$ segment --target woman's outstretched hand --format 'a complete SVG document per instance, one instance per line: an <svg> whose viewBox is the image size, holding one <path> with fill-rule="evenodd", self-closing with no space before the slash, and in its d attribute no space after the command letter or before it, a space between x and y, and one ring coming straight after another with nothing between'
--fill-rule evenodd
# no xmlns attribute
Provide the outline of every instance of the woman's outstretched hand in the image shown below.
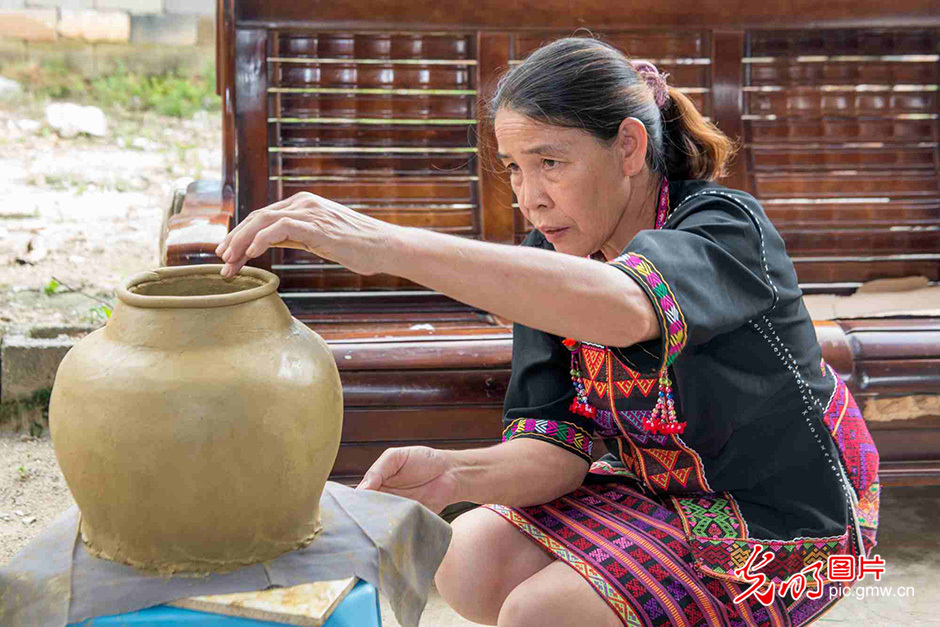
<svg viewBox="0 0 940 627"><path fill-rule="evenodd" d="M258 257L270 248L284 242L289 242L326 259L339 263L360 274L371 275L381 271L382 250L387 246L390 236L398 227L357 212L340 204L307 192L301 192L267 207L251 212L247 218L227 235L215 252L223 261L222 277L232 277L252 258Z"/></svg>
<svg viewBox="0 0 940 627"><path fill-rule="evenodd" d="M457 501L457 479L451 471L451 464L447 452L423 446L411 446L399 448L388 448L365 474L357 489L366 489L389 493L418 501L437 514L447 506Z"/></svg>

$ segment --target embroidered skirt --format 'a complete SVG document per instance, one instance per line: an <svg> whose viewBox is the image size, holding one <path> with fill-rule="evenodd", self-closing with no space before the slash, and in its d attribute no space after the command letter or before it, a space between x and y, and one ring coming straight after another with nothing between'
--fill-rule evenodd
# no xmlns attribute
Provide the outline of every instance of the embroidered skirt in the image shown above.
<svg viewBox="0 0 940 627"><path fill-rule="evenodd" d="M522 508L487 505L489 509L501 515L552 556L565 562L578 572L608 604L626 626L700 625L715 626L800 626L808 623L832 606L840 596L830 599L829 587L842 584L827 583L819 599L802 598L795 600L777 597L771 606L765 607L753 595L736 605L732 600L746 589L747 585L703 575L696 570L680 517L666 501L645 495L620 481L593 485L587 484L572 493L547 504Z"/></svg>

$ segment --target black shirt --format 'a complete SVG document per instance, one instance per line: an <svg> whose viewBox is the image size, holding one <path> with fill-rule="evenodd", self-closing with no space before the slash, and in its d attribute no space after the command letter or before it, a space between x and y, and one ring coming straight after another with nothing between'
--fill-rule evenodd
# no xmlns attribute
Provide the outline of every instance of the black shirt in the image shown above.
<svg viewBox="0 0 940 627"><path fill-rule="evenodd" d="M627 273L647 293L660 321L661 337L629 347L611 348L585 344L577 348L576 360L589 383L589 401L601 411L593 420L568 409L575 395L571 374L571 354L558 337L516 323L513 330L512 374L504 406L505 439L537 436L590 460L587 442L593 436L603 437L609 451L605 468L622 468L645 492L675 501L690 528L711 524L694 497L710 494L711 501L724 499L732 519L721 532L706 534L718 538L795 540L843 538L852 527L851 491L839 460L841 455L822 418L839 382L834 372L825 366L810 317L802 301L796 273L780 236L754 197L707 181L670 182L670 213L662 229L640 231L612 264ZM666 366L673 383L678 420L688 423L682 436L651 436L642 429L642 419L656 404L658 371ZM522 245L553 249L540 232L532 231ZM583 314L590 319L592 309L587 301Z"/></svg>

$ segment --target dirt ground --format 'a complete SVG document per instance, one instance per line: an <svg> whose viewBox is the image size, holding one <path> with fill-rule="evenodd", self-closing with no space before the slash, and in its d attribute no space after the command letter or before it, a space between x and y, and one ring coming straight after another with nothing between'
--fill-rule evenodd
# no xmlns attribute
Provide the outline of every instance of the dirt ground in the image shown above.
<svg viewBox="0 0 940 627"><path fill-rule="evenodd" d="M98 299L113 300L113 290L124 278L157 265L159 228L175 187L187 178L220 178L221 136L219 113L198 112L192 119L167 118L151 113L108 112L108 136L62 138L44 122L44 104L24 99L12 101L0 101L0 233L0 330L43 324L99 324L103 321ZM51 295L43 291L54 277L64 286Z"/></svg>
<svg viewBox="0 0 940 627"><path fill-rule="evenodd" d="M9 561L17 551L33 539L61 513L74 503L59 469L49 437L31 438L4 430L0 435L0 564Z"/></svg>
<svg viewBox="0 0 940 627"><path fill-rule="evenodd" d="M149 113L126 114L108 111L108 136L63 138L45 124L43 103L24 99L0 101L0 233L0 333L40 325L101 325L105 320L101 302L113 302L113 290L124 278L157 266L159 228L174 188L187 178L220 178L221 138L219 113L199 112L191 119L168 118ZM37 440L12 432L11 425L0 426L0 564L7 561L73 502L58 468L48 434ZM63 286L50 295L45 291L54 277Z"/></svg>

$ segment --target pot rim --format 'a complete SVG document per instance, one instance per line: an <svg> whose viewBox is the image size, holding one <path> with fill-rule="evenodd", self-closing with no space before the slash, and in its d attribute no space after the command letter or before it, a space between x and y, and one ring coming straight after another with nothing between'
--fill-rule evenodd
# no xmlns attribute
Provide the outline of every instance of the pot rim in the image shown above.
<svg viewBox="0 0 940 627"><path fill-rule="evenodd" d="M139 294L129 291L134 287L144 283L185 276L216 274L220 280L225 281L220 274L222 263L158 268L135 275L117 289L116 294L120 302L139 308L213 308L240 304L265 297L276 292L279 285L279 276L262 269L244 266L236 276L246 276L261 280L264 284L248 289L231 293L188 296L156 296Z"/></svg>

